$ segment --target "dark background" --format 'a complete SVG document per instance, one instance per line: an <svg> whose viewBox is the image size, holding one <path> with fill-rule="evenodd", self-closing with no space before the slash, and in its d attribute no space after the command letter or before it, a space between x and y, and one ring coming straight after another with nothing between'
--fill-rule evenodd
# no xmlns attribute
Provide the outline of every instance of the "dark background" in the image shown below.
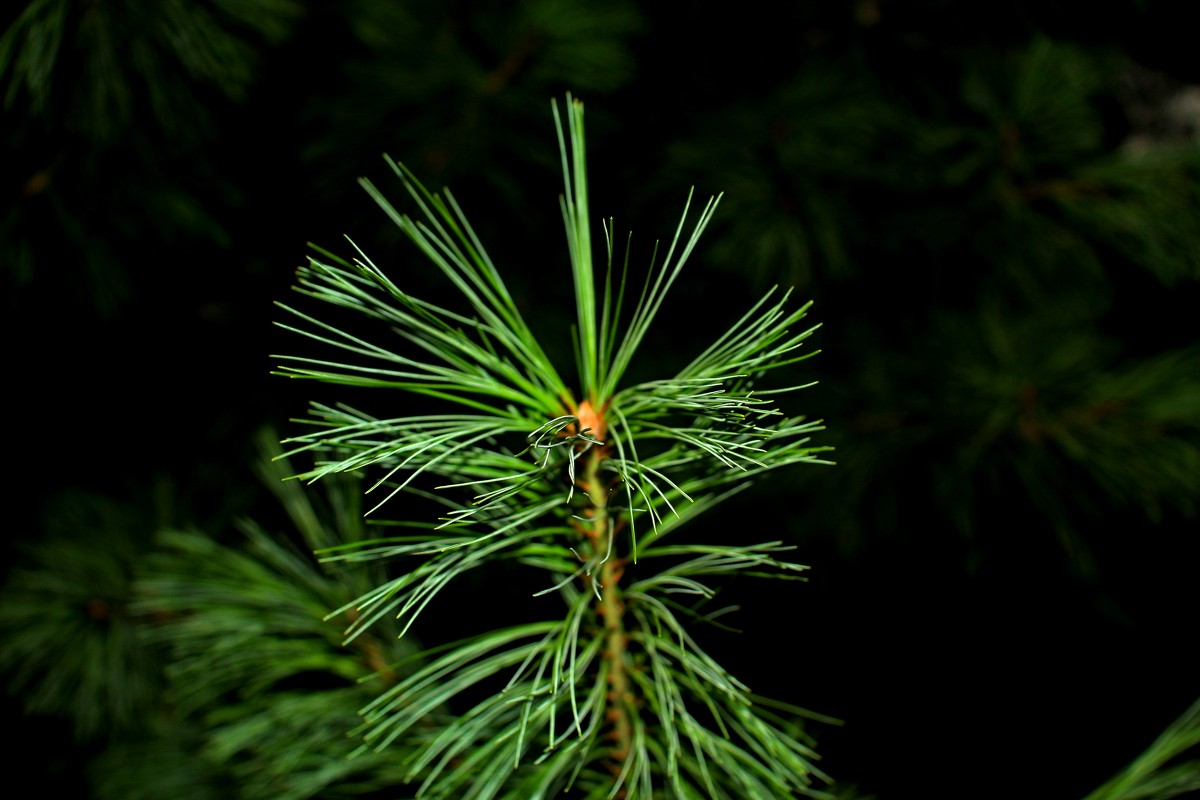
<svg viewBox="0 0 1200 800"><path fill-rule="evenodd" d="M714 7L621 4L297 2L196 3L188 16L168 2L12 4L4 14L3 177L9 512L1 554L12 565L69 491L117 498L157 525L196 525L219 536L234 516L278 513L251 473L254 433L268 423L285 432L310 398L334 398L335 389L271 378L272 354L300 348L271 325L309 241L343 252L347 233L414 295L445 290L354 182L365 174L399 200L380 154L403 160L431 187L450 184L537 328L561 343L573 309L557 199L560 181L549 101L571 90L587 102L592 210L646 241L670 235L687 189L727 193L715 223L668 306L648 358L665 367L685 357L775 282L813 300L821 355L796 369L821 384L792 401L826 423L837 464L774 477L711 516L697 536L789 540L812 570L808 584L734 585L742 637L711 640L718 657L756 690L846 720L844 728L817 728L825 770L877 797L1082 797L1136 755L1200 693L1194 659L1200 436L1197 288L1200 275L1200 60L1178 3L787 2ZM98 744L77 745L53 715L22 715L20 698L9 702L5 722L27 743L11 757L50 786L67 785ZM80 548L107 546L76 529Z"/></svg>

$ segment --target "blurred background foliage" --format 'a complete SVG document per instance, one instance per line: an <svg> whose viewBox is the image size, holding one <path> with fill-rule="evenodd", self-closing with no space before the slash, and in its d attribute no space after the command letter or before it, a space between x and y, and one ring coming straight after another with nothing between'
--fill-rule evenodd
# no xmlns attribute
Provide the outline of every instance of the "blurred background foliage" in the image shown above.
<svg viewBox="0 0 1200 800"><path fill-rule="evenodd" d="M3 712L19 743L4 758L43 785L103 798L395 796L395 760L371 755L346 763L355 711L372 690L356 684L396 642L340 650L318 617L355 591L354 575L326 575L304 553L328 536L357 537L352 488L319 502L255 478L256 432L301 412L309 387L267 379L276 341L270 300L283 297L309 240L334 249L348 233L416 294L441 292L354 181L384 175L383 151L408 163L431 187L450 182L536 326L559 339L571 315L549 99L570 90L588 102L593 210L634 228L635 246L665 233L688 186L727 197L656 341L664 363L684 358L693 328L723 325L759 288L780 282L815 300L823 355L800 366L821 383L799 400L826 422L838 467L800 471L743 494L704 524L714 539L752 526L788 536L814 570L809 585L729 590L751 611L717 652L756 691L847 720L843 728L814 731L843 797L1170 797L1195 788L1196 709L1168 726L1200 693L1194 656L1200 481L1200 68L1181 11L1153 1L955 4L939 0L764 3L711 16L698 6L555 0L315 2L311 0L32 0L0 11L0 178L7 201L0 221L13 460L0 608L0 663L11 691ZM449 617L478 612L475 594Z"/></svg>

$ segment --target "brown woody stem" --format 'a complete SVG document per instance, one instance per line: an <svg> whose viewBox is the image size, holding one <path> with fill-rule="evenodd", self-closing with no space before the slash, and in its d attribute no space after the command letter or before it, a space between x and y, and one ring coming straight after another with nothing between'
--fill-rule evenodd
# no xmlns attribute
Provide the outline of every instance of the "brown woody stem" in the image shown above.
<svg viewBox="0 0 1200 800"><path fill-rule="evenodd" d="M600 466L605 456L605 447L595 447L588 454L585 487L591 501L591 528L588 533L594 555L610 554L593 579L598 580L600 596L599 610L605 635L604 656L608 671L607 718L612 727L613 747L610 755L618 768L625 760L630 750L632 735L631 715L633 699L628 672L626 649L626 638L623 619L625 607L619 583L624 569L624 561L618 556L613 538L616 534L616 526L608 511L609 488L600 476Z"/></svg>

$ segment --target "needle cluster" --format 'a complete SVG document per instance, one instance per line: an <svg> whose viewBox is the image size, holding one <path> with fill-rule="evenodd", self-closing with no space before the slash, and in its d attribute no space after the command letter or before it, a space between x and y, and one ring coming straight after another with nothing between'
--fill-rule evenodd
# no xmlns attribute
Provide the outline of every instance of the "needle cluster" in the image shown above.
<svg viewBox="0 0 1200 800"><path fill-rule="evenodd" d="M289 440L289 455L312 454L315 465L299 477L312 481L347 471L369 475L372 515L383 518L403 493L434 499L445 511L435 520L390 520L407 532L326 549L321 556L331 563L386 562L396 565L390 577L330 615L353 619L344 634L349 643L381 620L397 618L403 636L432 602L467 572L508 560L532 567L531 595L560 598L545 620L495 629L423 652L362 713L363 748L379 750L402 744L421 797L543 797L572 787L586 797L778 797L819 794L812 781L823 778L795 708L756 697L698 644L692 632L720 580L735 573L794 578L806 568L784 559L788 547L774 541L717 546L687 542L674 534L681 525L766 470L821 460L809 437L821 423L785 414L775 403L803 384L762 387L764 377L814 354L800 349L815 328L801 325L809 306L791 307L789 293L771 290L673 376L630 384L622 380L720 201L711 197L692 221L691 196L661 260L658 245L639 288L630 276L630 246L618 260L611 220L605 224L604 277L596 275L589 217L582 103L568 97L565 123L554 105L565 187L561 202L575 291L575 374L570 382L548 357L452 193L432 194L404 165L388 160L417 209L417 219L401 212L368 180L363 186L414 245L457 288L466 308L452 309L409 295L359 248L349 262L324 251L299 270L298 291L312 300L357 312L386 333L382 340L323 321L321 315L286 306L297 322L284 326L326 349L325 356L285 356L282 375L417 395L428 412L384 418L346 405L314 405L304 431Z"/></svg>

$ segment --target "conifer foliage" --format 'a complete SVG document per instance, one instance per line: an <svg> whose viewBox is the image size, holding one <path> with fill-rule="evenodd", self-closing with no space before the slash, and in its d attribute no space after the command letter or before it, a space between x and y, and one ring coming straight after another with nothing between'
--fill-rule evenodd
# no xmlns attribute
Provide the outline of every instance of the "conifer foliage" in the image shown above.
<svg viewBox="0 0 1200 800"><path fill-rule="evenodd" d="M618 249L611 219L605 226L605 249L592 245L582 104L568 96L565 127L555 107L565 188L562 205L577 310L574 386L546 356L452 193L430 194L404 166L391 164L422 216L402 215L369 181L364 184L380 206L462 294L466 308L457 311L410 296L361 250L354 262L315 257L300 273L300 292L386 325L384 342L295 309L296 331L342 355L287 358L283 374L342 385L414 392L435 412L383 419L343 404L314 406L310 431L290 440L295 453L313 453L318 461L305 479L363 471L380 499L371 510L385 515L405 489L430 496L445 507L437 524L403 518L391 522L411 530L321 552L330 563L394 562L398 573L337 611L354 615L345 637L350 644L382 617L398 618L404 633L467 572L511 559L532 567L530 593L561 609L535 621L482 632L442 647L363 710L366 745L379 751L398 741L412 747L407 778L420 783L419 797L543 797L577 786L586 797L650 796L667 788L677 796L763 797L814 793L815 753L784 704L758 699L698 644L693 631L717 582L740 572L788 578L805 568L786 560L782 541L694 544L677 528L755 474L818 458L809 436L820 424L782 413L776 402L802 387L769 384L772 371L808 357L799 350L813 329L799 326L808 308L787 309L788 293L769 292L677 374L627 385L623 378L718 203L710 198L689 227L689 203L663 256L656 245L644 280L630 274L632 245ZM449 718L429 717L462 702ZM485 687L482 700L467 700L477 686Z"/></svg>
<svg viewBox="0 0 1200 800"><path fill-rule="evenodd" d="M9 769L58 794L106 799L492 796L677 797L818 795L938 798L1164 799L1197 793L1200 723L1192 646L1200 500L1200 81L1185 3L976 3L790 0L721 13L625 0L345 0L25 0L0 8L0 182L10 499L0 542L0 662ZM289 311L270 311L311 239L327 247L345 230L363 245L323 249L302 268ZM560 107L558 148L546 102L571 90L589 98L587 143L578 106ZM815 335L797 296L816 302L823 328ZM793 701L846 720L837 727L810 718ZM1035 779L1012 754L1050 767ZM830 445L838 467L809 468Z"/></svg>

